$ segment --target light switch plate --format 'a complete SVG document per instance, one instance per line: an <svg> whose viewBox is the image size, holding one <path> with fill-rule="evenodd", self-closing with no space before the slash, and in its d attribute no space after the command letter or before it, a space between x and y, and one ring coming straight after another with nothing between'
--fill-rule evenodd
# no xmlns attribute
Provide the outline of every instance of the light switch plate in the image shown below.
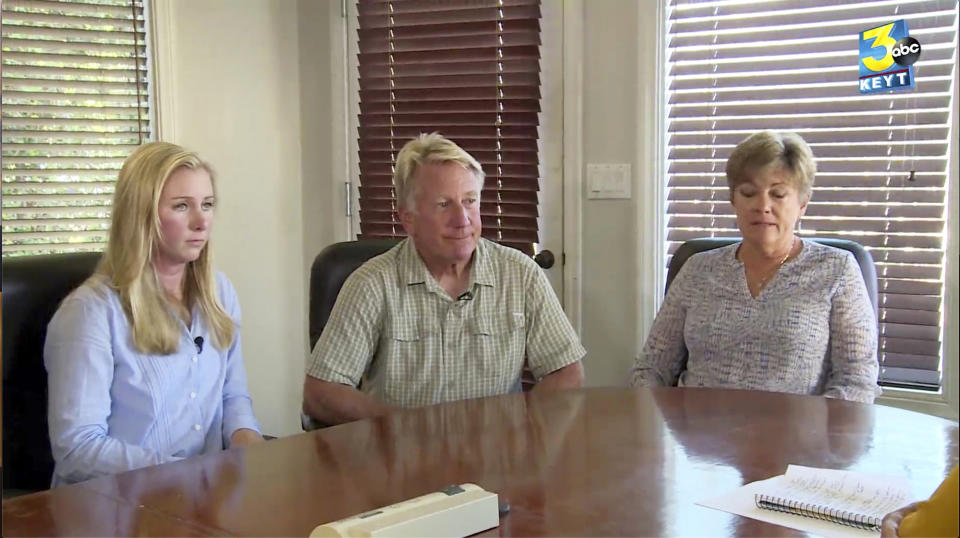
<svg viewBox="0 0 960 538"><path fill-rule="evenodd" d="M587 164L587 199L630 199L632 195L631 164Z"/></svg>

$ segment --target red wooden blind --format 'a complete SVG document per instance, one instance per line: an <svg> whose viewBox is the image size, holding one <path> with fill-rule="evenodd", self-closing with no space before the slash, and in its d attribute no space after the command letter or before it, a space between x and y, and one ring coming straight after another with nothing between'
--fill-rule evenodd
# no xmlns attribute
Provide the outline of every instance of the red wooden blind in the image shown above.
<svg viewBox="0 0 960 538"><path fill-rule="evenodd" d="M470 152L483 166L487 178L480 202L484 237L531 253L538 238L539 169L538 164L540 93L540 0L359 0L358 20L360 114L359 119L360 216L361 238L401 237L405 234L396 215L396 200L392 185L393 166L397 153L407 141L421 133L439 132Z"/></svg>

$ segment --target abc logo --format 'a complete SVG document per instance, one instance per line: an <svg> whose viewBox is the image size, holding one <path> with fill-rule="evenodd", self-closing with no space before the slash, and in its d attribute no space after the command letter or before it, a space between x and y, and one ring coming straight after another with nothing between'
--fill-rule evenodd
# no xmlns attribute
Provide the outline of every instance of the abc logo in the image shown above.
<svg viewBox="0 0 960 538"><path fill-rule="evenodd" d="M919 42L912 37L907 36L902 38L891 48L890 53L896 63L902 66L909 66L913 64L919 59L921 52L921 46Z"/></svg>

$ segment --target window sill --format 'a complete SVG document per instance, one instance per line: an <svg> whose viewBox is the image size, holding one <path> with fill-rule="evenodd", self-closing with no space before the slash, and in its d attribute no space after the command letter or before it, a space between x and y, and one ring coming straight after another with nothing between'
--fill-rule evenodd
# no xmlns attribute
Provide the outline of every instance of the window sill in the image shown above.
<svg viewBox="0 0 960 538"><path fill-rule="evenodd" d="M876 404L900 408L932 415L955 421L958 420L958 410L949 404L946 394L942 391L936 392L898 388L883 388L883 394L875 400Z"/></svg>

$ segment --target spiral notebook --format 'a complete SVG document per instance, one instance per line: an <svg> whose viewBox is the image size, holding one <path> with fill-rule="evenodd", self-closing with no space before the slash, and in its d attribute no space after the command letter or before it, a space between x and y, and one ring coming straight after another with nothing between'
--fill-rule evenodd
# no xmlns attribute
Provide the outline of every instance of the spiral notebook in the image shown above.
<svg viewBox="0 0 960 538"><path fill-rule="evenodd" d="M909 491L899 486L896 481L848 471L813 468L791 465L782 479L766 490L755 493L755 502L757 507L820 519L867 530L878 531L884 515L909 503Z"/></svg>
<svg viewBox="0 0 960 538"><path fill-rule="evenodd" d="M877 536L883 515L913 501L910 485L904 478L876 475L851 471L814 468L790 465L784 475L748 484L729 494L699 502L698 504L777 524L826 536Z"/></svg>

